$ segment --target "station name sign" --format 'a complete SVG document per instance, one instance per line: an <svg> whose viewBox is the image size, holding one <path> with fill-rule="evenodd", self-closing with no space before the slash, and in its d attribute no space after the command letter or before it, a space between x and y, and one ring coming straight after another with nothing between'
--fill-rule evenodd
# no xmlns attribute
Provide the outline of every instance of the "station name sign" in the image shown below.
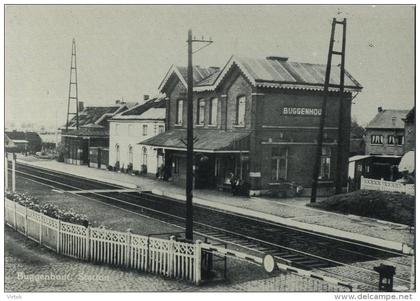
<svg viewBox="0 0 420 301"><path fill-rule="evenodd" d="M282 115L297 116L321 116L322 112L322 109L318 108L314 108L296 107L283 107L281 110Z"/></svg>

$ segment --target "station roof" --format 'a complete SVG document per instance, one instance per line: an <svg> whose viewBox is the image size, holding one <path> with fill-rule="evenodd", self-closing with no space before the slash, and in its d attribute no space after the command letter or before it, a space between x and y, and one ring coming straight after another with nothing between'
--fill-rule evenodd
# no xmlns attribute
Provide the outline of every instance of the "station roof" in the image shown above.
<svg viewBox="0 0 420 301"><path fill-rule="evenodd" d="M107 128L100 126L94 126L90 125L92 126L87 126L81 127L78 129L72 129L67 131L67 132L63 131L62 136L69 137L75 136L80 137L86 137L105 138L109 137L109 131Z"/></svg>
<svg viewBox="0 0 420 301"><path fill-rule="evenodd" d="M208 72L204 73L205 77L194 75L194 91L208 91L216 89L235 65L245 76L253 86L272 88L282 88L293 89L314 90L323 91L326 69L326 65L287 61L289 58L281 57L254 58L244 57L232 56L222 69L214 67L207 68ZM186 67L172 66L158 88L162 91L173 74L177 75L186 88L187 84ZM357 92L363 89L358 81L351 76L349 72L345 71L345 92ZM332 66L330 78L330 91L339 91L340 75L340 66Z"/></svg>
<svg viewBox="0 0 420 301"><path fill-rule="evenodd" d="M194 136L196 140L194 144L194 151L201 152L229 153L230 152L249 152L249 139L250 131L229 131L200 129L194 129ZM187 132L186 129L173 129L141 142L138 144L159 147L166 149L169 149L186 151Z"/></svg>

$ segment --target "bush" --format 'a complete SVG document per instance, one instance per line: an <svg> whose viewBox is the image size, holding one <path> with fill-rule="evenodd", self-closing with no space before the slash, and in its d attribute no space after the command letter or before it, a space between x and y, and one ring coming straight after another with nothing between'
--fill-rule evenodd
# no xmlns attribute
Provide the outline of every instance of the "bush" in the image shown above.
<svg viewBox="0 0 420 301"><path fill-rule="evenodd" d="M146 174L147 172L147 165L143 164L141 165L140 174Z"/></svg>
<svg viewBox="0 0 420 301"><path fill-rule="evenodd" d="M48 216L62 221L80 225L87 227L89 223L86 215L82 215L77 213L72 210L68 210L68 211L60 209L56 206L52 204L48 203L43 204L36 198L25 193L6 193L6 197L11 200L21 205L33 210L44 214Z"/></svg>
<svg viewBox="0 0 420 301"><path fill-rule="evenodd" d="M118 161L117 160L114 166L114 171L119 171L120 167L120 162Z"/></svg>
<svg viewBox="0 0 420 301"><path fill-rule="evenodd" d="M414 213L415 197L413 196L400 193L387 192L364 190L360 190L354 192L333 196L326 199L318 203L314 203L308 204L308 206L335 212L347 214L351 214L379 219L402 224L410 225L414 225Z"/></svg>

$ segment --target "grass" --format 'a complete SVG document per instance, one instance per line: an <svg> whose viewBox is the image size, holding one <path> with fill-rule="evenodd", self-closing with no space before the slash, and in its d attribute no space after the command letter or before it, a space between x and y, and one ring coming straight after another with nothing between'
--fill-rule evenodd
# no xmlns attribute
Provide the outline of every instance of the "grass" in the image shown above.
<svg viewBox="0 0 420 301"><path fill-rule="evenodd" d="M307 206L319 209L346 214L350 214L373 218L407 225L414 225L415 203L415 197L413 196L399 193L365 190L360 190L354 192L332 196L318 203L308 204Z"/></svg>

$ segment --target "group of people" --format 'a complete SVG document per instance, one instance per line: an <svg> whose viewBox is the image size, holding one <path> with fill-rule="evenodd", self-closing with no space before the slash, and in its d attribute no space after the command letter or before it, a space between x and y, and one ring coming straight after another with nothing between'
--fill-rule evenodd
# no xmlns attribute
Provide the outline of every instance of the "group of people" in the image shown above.
<svg viewBox="0 0 420 301"><path fill-rule="evenodd" d="M246 184L245 182L236 175L231 172L230 174L229 172L228 178L230 182L232 194L235 195L239 195L244 194L246 189L247 189Z"/></svg>

